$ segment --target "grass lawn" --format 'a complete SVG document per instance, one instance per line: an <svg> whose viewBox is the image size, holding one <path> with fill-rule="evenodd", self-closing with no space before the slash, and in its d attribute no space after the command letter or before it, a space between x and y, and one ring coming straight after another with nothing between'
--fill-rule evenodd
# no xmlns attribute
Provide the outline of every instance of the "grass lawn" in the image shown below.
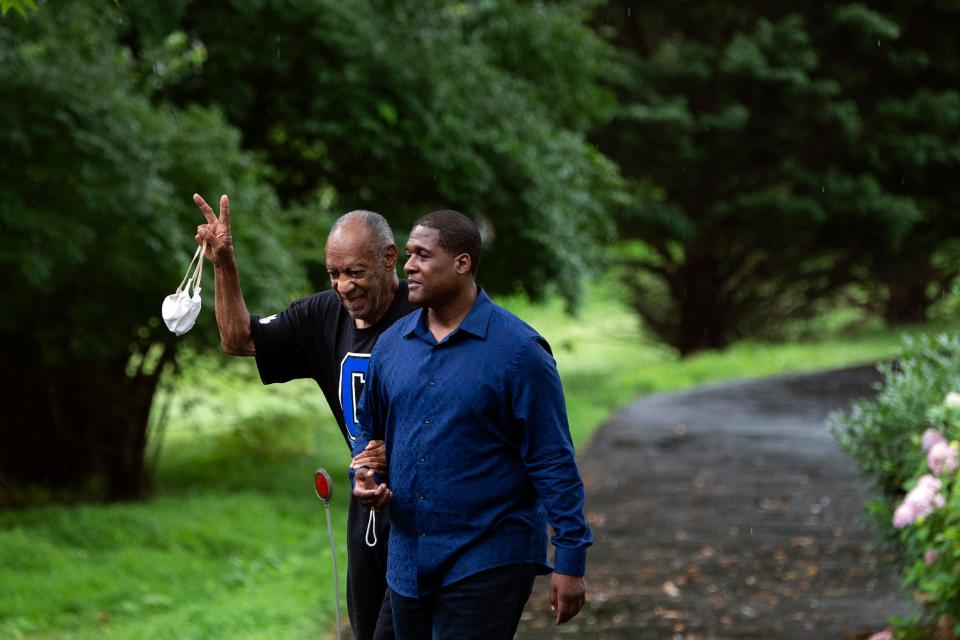
<svg viewBox="0 0 960 640"><path fill-rule="evenodd" d="M315 384L306 381L261 387L251 361L236 361L215 355L197 358L157 404L167 417L154 499L138 504L39 507L0 513L0 638L276 638L333 637L334 598L329 548L322 508L311 487L314 468L325 465L336 482L333 510L342 590L345 578L346 448ZM573 439L581 449L594 429L619 406L642 394L686 388L708 382L858 364L892 356L904 332L871 328L782 344L743 342L722 353L709 353L682 360L643 337L630 312L602 291L588 297L579 317L569 318L557 301L537 306L516 298L502 301L546 336L553 346L566 391ZM910 329L908 333L951 331L959 325L938 324Z"/></svg>
<svg viewBox="0 0 960 640"><path fill-rule="evenodd" d="M319 464L339 473L349 460L335 425L324 423L325 446L292 447L285 437L267 449L253 439L227 431L210 436L173 433L158 473L158 495L146 503L100 506L50 507L0 513L0 638L318 638L333 628L333 594L330 552L321 504L313 494L312 472ZM341 480L333 504L340 568L346 564L344 541L346 494ZM276 427L297 435L316 432L316 422L304 418ZM300 392L313 391L303 384Z"/></svg>

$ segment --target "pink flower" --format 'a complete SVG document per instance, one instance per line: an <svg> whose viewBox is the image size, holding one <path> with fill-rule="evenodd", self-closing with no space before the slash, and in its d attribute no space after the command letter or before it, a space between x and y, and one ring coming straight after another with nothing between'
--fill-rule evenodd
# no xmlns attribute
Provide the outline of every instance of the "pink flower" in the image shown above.
<svg viewBox="0 0 960 640"><path fill-rule="evenodd" d="M924 563L928 566L932 564L937 560L939 556L939 552L934 549L930 549L925 552L923 559L924 559Z"/></svg>
<svg viewBox="0 0 960 640"><path fill-rule="evenodd" d="M931 471L937 475L954 473L957 469L958 465L958 452L956 447L948 444L945 442L938 442L931 447L928 453L927 458L928 465Z"/></svg>
<svg viewBox="0 0 960 640"><path fill-rule="evenodd" d="M945 506L945 497L939 492L942 485L941 481L929 474L925 474L918 481L915 487L908 493L903 502L895 511L893 521L894 526L899 529L911 524L933 512L934 510Z"/></svg>
<svg viewBox="0 0 960 640"><path fill-rule="evenodd" d="M919 493L934 493L940 490L942 486L942 481L929 474L925 474L918 479L917 483L911 493L915 492Z"/></svg>
<svg viewBox="0 0 960 640"><path fill-rule="evenodd" d="M868 640L893 640L893 633L892 629L886 629L882 631L874 634L869 637Z"/></svg>
<svg viewBox="0 0 960 640"><path fill-rule="evenodd" d="M932 447L938 443L947 443L946 438L938 431L931 428L927 428L922 435L921 441L924 452L929 452Z"/></svg>
<svg viewBox="0 0 960 640"><path fill-rule="evenodd" d="M896 529L901 529L913 523L917 518L915 508L913 504L906 502L904 502L895 510L893 518L893 524Z"/></svg>

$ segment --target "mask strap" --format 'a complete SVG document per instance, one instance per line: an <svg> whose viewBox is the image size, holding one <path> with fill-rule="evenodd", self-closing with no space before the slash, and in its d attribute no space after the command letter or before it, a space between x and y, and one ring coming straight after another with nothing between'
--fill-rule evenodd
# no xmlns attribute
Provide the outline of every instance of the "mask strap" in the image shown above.
<svg viewBox="0 0 960 640"><path fill-rule="evenodd" d="M194 263L201 254L201 252L206 243L204 242L203 246L198 246L196 251L194 255L189 264L183 279L177 289L178 292L182 290L184 286L188 281L188 277L193 267ZM200 261L202 264L202 257Z"/></svg>
<svg viewBox="0 0 960 640"><path fill-rule="evenodd" d="M205 250L207 245L205 240L198 249L198 254L200 257L196 270L192 279L193 293L194 297L199 291L199 287L201 279L203 267ZM189 283L188 285L188 294L189 292Z"/></svg>
<svg viewBox="0 0 960 640"><path fill-rule="evenodd" d="M376 526L376 520L375 511L371 508L368 520L367 528L365 536L365 542L368 547L374 547L377 545Z"/></svg>

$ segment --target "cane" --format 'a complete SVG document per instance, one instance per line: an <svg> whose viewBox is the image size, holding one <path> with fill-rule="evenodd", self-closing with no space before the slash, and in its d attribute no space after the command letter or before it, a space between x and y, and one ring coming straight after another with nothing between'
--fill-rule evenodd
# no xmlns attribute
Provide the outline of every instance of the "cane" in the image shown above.
<svg viewBox="0 0 960 640"><path fill-rule="evenodd" d="M325 511L333 565L333 569L336 603L336 639L340 640L340 610L339 585L336 558L336 551L331 518L330 507L330 500L332 496L332 479L325 469L320 468L315 471L314 481L316 493L323 503Z"/></svg>

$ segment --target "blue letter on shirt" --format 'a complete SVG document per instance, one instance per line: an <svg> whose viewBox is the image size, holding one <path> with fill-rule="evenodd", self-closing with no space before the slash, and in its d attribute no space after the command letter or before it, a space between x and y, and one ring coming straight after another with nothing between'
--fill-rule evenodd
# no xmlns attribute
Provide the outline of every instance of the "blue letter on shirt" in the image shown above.
<svg viewBox="0 0 960 640"><path fill-rule="evenodd" d="M370 354L347 353L341 363L340 372L340 402L344 415L345 424L351 440L355 440L358 434L358 423L356 411L365 382L369 365Z"/></svg>

